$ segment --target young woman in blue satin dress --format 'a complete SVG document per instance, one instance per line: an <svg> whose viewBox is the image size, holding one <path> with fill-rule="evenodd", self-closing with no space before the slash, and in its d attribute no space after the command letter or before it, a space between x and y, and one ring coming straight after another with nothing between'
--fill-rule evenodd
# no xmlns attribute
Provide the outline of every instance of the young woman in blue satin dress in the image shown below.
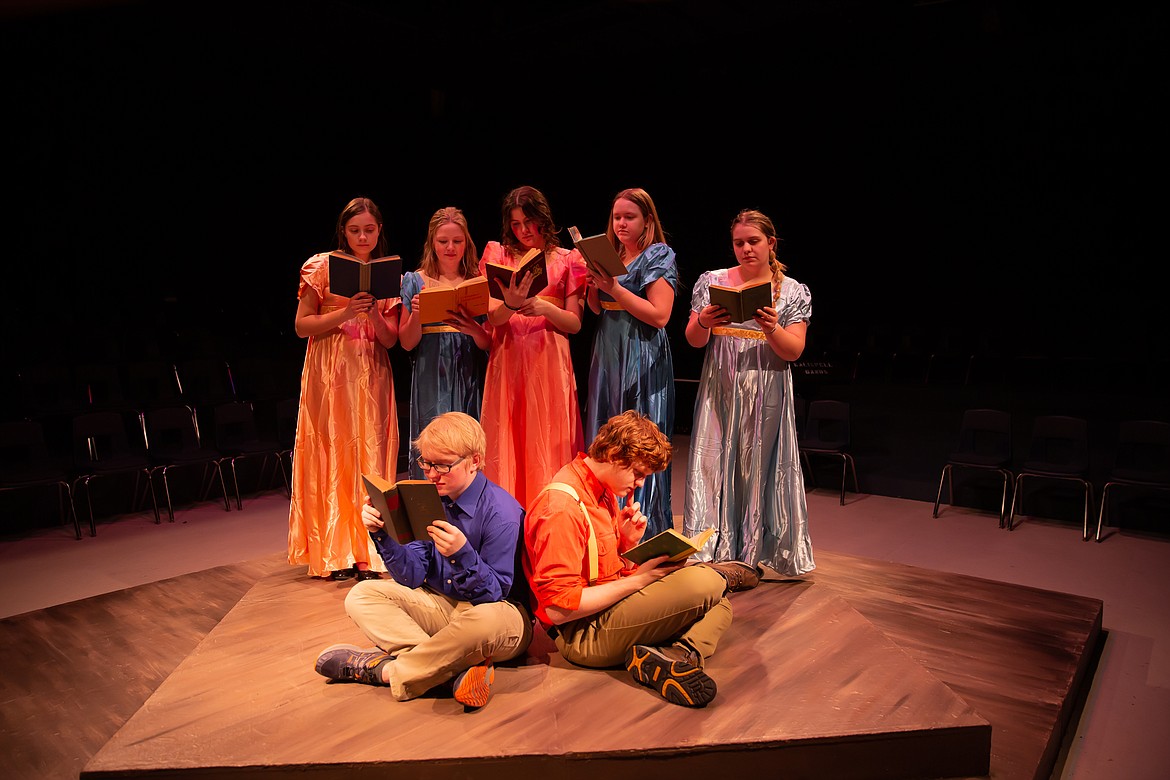
<svg viewBox="0 0 1170 780"><path fill-rule="evenodd" d="M452 411L465 413L478 420L480 416L487 354L491 339L483 324L483 317L473 319L462 307L443 322L422 323L418 314L418 293L425 287L453 287L469 278L480 276L478 254L463 213L455 207L443 207L431 217L418 270L403 275L399 331L399 342L412 356L412 375L409 420L409 440L413 442L430 421L441 414ZM417 461L418 453L412 450L409 462L411 478L422 479L423 475Z"/></svg>
<svg viewBox="0 0 1170 780"><path fill-rule="evenodd" d="M777 235L772 220L758 211L744 210L732 222L732 242L738 266L703 273L694 286L686 337L690 346L706 349L694 414L684 504L684 533L691 536L711 526L718 530L698 556L700 560L739 560L757 567L765 566L785 576L798 576L815 568L808 529L807 506L796 438L791 365L804 351L812 299L807 287L788 276L776 255ZM710 303L710 285L736 286L765 279L772 282L773 306L757 309L754 318L735 324L724 308Z"/></svg>
<svg viewBox="0 0 1170 780"><path fill-rule="evenodd" d="M654 202L644 189L633 188L620 191L612 201L607 235L625 265L627 273L617 277L591 270L586 302L599 318L594 337L589 379L585 429L587 440L591 441L605 422L623 412L632 409L648 416L669 440L673 432L675 405L674 373L670 343L665 328L672 310L679 281L675 252L665 243L665 237ZM671 467L650 475L633 496L648 519L645 539L674 525L671 504Z"/></svg>

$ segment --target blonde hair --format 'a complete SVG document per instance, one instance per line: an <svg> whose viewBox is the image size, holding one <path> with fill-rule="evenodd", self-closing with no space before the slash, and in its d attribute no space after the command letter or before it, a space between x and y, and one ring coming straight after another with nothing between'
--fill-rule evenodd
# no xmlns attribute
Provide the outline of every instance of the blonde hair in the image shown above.
<svg viewBox="0 0 1170 780"><path fill-rule="evenodd" d="M465 241L465 247L460 266L460 275L467 279L479 276L479 260L477 248L470 234L466 218L462 211L457 208L449 206L438 209L428 222L428 231L419 266L419 271L432 278L438 278L440 272L438 259L434 249L434 242L438 229L447 224L455 224L461 228Z"/></svg>
<svg viewBox="0 0 1170 780"><path fill-rule="evenodd" d="M773 299L773 305L778 300L782 283L785 276L786 266L778 260L776 248L780 240L772 220L758 210L744 209L739 212L730 224L732 233L736 226L741 224L758 229L768 238L774 240L769 252L769 265L772 271Z"/></svg>
<svg viewBox="0 0 1170 780"><path fill-rule="evenodd" d="M626 200L634 204L639 210L646 224L642 234L638 240L638 249L644 250L653 243L666 243L665 234L658 216L654 202L648 192L640 188L627 188L616 194L611 202L610 215L606 232L607 236L619 254L625 255L625 247L618 241L613 228L613 206L619 199ZM626 258L627 262L634 258Z"/></svg>
<svg viewBox="0 0 1170 780"><path fill-rule="evenodd" d="M412 443L416 451L421 452L423 448L443 451L459 457L468 457L479 454L481 462L486 457L486 441L484 432L479 422L469 415L461 412L447 412L434 418L423 429Z"/></svg>
<svg viewBox="0 0 1170 780"><path fill-rule="evenodd" d="M595 461L602 463L611 463L626 467L641 464L651 472L662 471L671 461L671 443L650 418L634 410L629 410L611 418L601 426L588 451L588 456Z"/></svg>

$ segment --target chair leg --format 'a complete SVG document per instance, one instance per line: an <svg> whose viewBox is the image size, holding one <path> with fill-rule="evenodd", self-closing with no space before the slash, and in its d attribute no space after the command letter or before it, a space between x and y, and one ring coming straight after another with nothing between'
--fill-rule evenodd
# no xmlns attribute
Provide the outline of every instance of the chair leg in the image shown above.
<svg viewBox="0 0 1170 780"><path fill-rule="evenodd" d="M63 481L58 483L58 487L59 509L64 520L66 505L65 499L67 496L68 502L68 507L75 531L75 536L76 540L81 540L82 536L81 527L74 503L72 490L68 482ZM62 489L64 489L64 497L62 494Z"/></svg>
<svg viewBox="0 0 1170 780"><path fill-rule="evenodd" d="M168 467L162 467L162 474L164 486L164 490L167 502L167 506L169 522L174 523L174 516L173 505L171 495L169 490Z"/></svg>
<svg viewBox="0 0 1170 780"><path fill-rule="evenodd" d="M1108 500L1109 490L1113 483L1107 482L1103 488L1099 510L1098 520L1095 539L1098 543L1102 541L1102 530L1105 519Z"/></svg>
<svg viewBox="0 0 1170 780"><path fill-rule="evenodd" d="M943 487L947 477L951 470L951 465L949 464L944 466L940 475L940 479L932 516L938 519L939 508ZM953 486L952 488L951 499L950 503L953 505ZM953 485L953 476L952 478L952 487Z"/></svg>
<svg viewBox="0 0 1170 780"><path fill-rule="evenodd" d="M1092 484L1086 480L1083 482L1085 493L1084 520L1083 535L1083 541L1090 541L1089 521L1093 502L1093 495Z"/></svg>
<svg viewBox="0 0 1170 780"><path fill-rule="evenodd" d="M1000 473L1003 478L1003 486L1001 498L1001 507L999 517L999 528L1002 529L1005 527L1005 512L1007 508L1007 497L1008 485L1011 480L1010 472L1001 469Z"/></svg>
<svg viewBox="0 0 1170 780"><path fill-rule="evenodd" d="M846 456L843 453L841 457L842 461L842 475L841 482L840 503L841 507L845 505L846 482L848 461Z"/></svg>
<svg viewBox="0 0 1170 780"><path fill-rule="evenodd" d="M223 476L222 469L219 463L217 461L214 465L214 473L218 475L221 487L221 489L224 501L225 511L230 511L230 505L225 482Z"/></svg>
<svg viewBox="0 0 1170 780"><path fill-rule="evenodd" d="M232 458L230 462L236 498L237 500L237 510L242 512L242 503L240 490L238 482L238 478L236 466L236 458Z"/></svg>
<svg viewBox="0 0 1170 780"><path fill-rule="evenodd" d="M1014 530L1014 515L1016 511L1017 503L1017 499L1020 499L1019 504L1022 512L1022 500L1021 495L1024 473L1017 476L1013 490L1013 495L1010 509L1007 521L1007 530L1010 531Z"/></svg>

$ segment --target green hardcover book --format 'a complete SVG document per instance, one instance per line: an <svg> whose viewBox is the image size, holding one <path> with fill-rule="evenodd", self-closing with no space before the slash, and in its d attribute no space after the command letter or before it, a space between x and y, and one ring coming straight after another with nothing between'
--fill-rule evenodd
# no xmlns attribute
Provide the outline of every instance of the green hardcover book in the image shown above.
<svg viewBox="0 0 1170 780"><path fill-rule="evenodd" d="M636 564L664 555L670 555L668 562L676 562L684 560L699 551L716 530L712 527L704 530L694 537L689 538L673 529L668 529L641 543L621 555Z"/></svg>

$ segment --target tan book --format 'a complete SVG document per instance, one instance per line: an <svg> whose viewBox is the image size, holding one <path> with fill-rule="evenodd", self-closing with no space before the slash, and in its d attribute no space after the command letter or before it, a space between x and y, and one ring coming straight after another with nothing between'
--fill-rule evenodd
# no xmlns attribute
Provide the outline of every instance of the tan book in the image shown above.
<svg viewBox="0 0 1170 780"><path fill-rule="evenodd" d="M329 289L332 294L351 298L359 292L369 292L377 299L395 298L400 296L401 286L402 262L399 256L395 255L386 256L365 262L356 257L340 251L334 251L329 254Z"/></svg>
<svg viewBox="0 0 1170 780"><path fill-rule="evenodd" d="M623 557L636 564L664 555L670 555L668 562L679 562L698 552L714 533L716 528L712 527L704 530L697 535L689 538L673 529L668 529L622 553Z"/></svg>
<svg viewBox="0 0 1170 780"><path fill-rule="evenodd" d="M430 539L426 529L434 520L447 518L436 486L428 480L401 480L393 484L378 475L363 475L362 479L371 503L381 516L388 534L394 537L401 545L417 540L426 541Z"/></svg>
<svg viewBox="0 0 1170 780"><path fill-rule="evenodd" d="M421 323L432 323L441 322L451 318L450 312L463 306L472 317L488 314L489 284L486 277L481 276L467 279L455 286L425 286L419 293L418 311Z"/></svg>
<svg viewBox="0 0 1170 780"><path fill-rule="evenodd" d="M575 247L581 254L587 266L596 272L603 272L612 277L625 275L628 271L606 233L583 237L575 226L568 229Z"/></svg>
<svg viewBox="0 0 1170 780"><path fill-rule="evenodd" d="M753 319L757 309L772 306L772 284L770 280L751 282L738 286L710 285L710 303L721 306L730 314L732 323L741 323Z"/></svg>
<svg viewBox="0 0 1170 780"><path fill-rule="evenodd" d="M525 274L530 272L535 275L529 290L529 298L536 296L548 286L548 277L544 253L533 247L524 254L515 268L501 264L489 262L485 262L485 274L489 282L490 297L500 300L504 300L502 290L511 284L514 272L518 282L523 280Z"/></svg>

